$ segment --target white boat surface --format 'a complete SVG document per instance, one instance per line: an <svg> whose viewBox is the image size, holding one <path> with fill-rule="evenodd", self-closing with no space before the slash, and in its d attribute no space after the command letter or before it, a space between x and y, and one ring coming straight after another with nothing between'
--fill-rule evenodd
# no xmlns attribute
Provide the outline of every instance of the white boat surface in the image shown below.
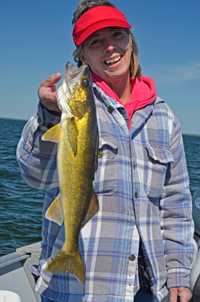
<svg viewBox="0 0 200 302"><path fill-rule="evenodd" d="M39 265L39 259L41 248L41 243L39 242L33 244L22 247L17 249L16 252L0 257L0 291L8 291L13 292L19 295L21 299L21 302L40 302L41 300L40 295L34 291L35 283L36 282L35 278L28 269L27 266L28 264Z"/></svg>

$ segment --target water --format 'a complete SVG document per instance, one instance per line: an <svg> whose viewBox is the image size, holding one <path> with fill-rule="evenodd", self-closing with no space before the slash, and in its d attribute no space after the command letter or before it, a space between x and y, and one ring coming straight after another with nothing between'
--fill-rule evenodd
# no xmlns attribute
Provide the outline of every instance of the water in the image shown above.
<svg viewBox="0 0 200 302"><path fill-rule="evenodd" d="M1 256L14 251L18 247L33 243L41 240L42 210L44 191L33 189L22 180L16 157L16 149L25 121L2 119L0 119L0 256Z"/></svg>
<svg viewBox="0 0 200 302"><path fill-rule="evenodd" d="M198 187L200 187L200 136L187 135L183 135L184 144L187 162L187 166L189 175L190 183L190 190L192 194L195 192Z"/></svg>
<svg viewBox="0 0 200 302"><path fill-rule="evenodd" d="M5 119L0 119L0 256L13 252L19 247L36 242L41 241L42 213L44 191L32 188L21 179L20 171L16 159L16 149L25 121ZM200 136L185 135L183 136L190 180L190 188L192 195L200 185Z"/></svg>

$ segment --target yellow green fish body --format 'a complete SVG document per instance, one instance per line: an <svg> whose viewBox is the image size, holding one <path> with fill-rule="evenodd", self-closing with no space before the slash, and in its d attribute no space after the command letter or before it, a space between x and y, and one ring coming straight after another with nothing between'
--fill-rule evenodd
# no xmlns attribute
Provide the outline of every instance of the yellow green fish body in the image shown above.
<svg viewBox="0 0 200 302"><path fill-rule="evenodd" d="M98 133L95 104L94 102L89 69L85 64L77 70L72 64L68 63L65 72L62 86L59 88L57 97L59 106L62 110L61 123L52 128L43 135L43 140L49 140L58 142L58 151L57 160L60 194L47 211L46 216L49 219L56 222L61 225L64 220L65 230L65 241L63 247L47 268L47 271L56 274L61 274L67 272L72 273L84 286L85 282L85 276L83 264L78 245L78 240L80 231L84 224L96 214L99 208L97 198L92 185L96 168L97 170L98 146Z"/></svg>

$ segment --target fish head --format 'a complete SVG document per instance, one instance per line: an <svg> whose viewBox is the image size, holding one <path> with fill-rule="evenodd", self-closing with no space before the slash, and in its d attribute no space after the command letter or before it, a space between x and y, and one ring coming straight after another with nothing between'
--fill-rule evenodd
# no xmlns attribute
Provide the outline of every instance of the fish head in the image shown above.
<svg viewBox="0 0 200 302"><path fill-rule="evenodd" d="M57 96L57 100L59 108L61 109L63 113L72 115L79 119L83 117L85 113L89 111L91 106L91 100L93 100L92 84L89 67L84 64L79 68L77 69L75 66L68 62L64 74L63 82L58 91Z"/></svg>

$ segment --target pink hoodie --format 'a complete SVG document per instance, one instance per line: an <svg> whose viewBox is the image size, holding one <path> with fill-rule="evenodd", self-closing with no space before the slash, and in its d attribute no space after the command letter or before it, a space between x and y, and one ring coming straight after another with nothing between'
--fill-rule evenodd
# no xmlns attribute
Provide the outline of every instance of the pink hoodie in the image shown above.
<svg viewBox="0 0 200 302"><path fill-rule="evenodd" d="M133 81L131 78L131 85L132 91L130 101L124 104L122 104L119 98L116 94L98 75L91 71L92 81L100 87L106 94L112 98L117 101L125 107L128 117L128 129L130 129L131 120L132 116L135 111L144 107L154 102L157 96L154 82L151 78L143 76L142 75L139 79L135 78Z"/></svg>

